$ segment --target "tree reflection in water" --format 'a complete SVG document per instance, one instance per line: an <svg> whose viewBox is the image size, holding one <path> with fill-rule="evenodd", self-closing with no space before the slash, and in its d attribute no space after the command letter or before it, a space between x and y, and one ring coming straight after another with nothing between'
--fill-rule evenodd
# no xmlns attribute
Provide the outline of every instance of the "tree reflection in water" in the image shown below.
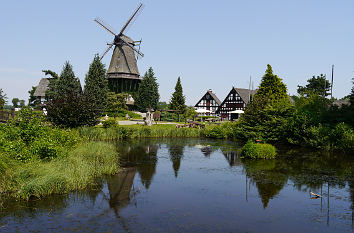
<svg viewBox="0 0 354 233"><path fill-rule="evenodd" d="M128 141L126 142L120 143L118 147L118 151L121 155L120 162L121 166L126 167L136 167L137 170L141 179L142 184L148 189L152 181L154 175L156 171L157 157L157 152L159 148L159 144L152 144L148 142L150 141L144 140L136 141L132 143Z"/></svg>
<svg viewBox="0 0 354 233"><path fill-rule="evenodd" d="M142 229L131 220L137 215L144 219L150 214L151 208L156 208L165 217L169 207L175 204L181 206L181 215L185 216L184 207L187 211L189 206L194 205L204 204L203 199L199 200L201 188L214 189L202 194L208 201L219 198L218 203L228 214L235 212L233 207L244 206L250 207L248 211L266 209L262 214L268 218L268 213L274 214L274 217L283 217L275 212L280 208L294 208L293 216L306 214L306 224L310 215L310 221L322 221L329 224L331 219L335 228L340 223L351 224L354 230L354 160L348 156L290 149L279 150L279 158L272 160L249 160L240 158L240 147L234 143L214 140L186 139L149 139L145 140L121 141L117 147L120 157L120 164L124 169L116 175L99 179L94 187L67 195L56 195L27 203L14 201L6 203L6 211L0 212L0 219L4 217L3 224L7 224L8 219L21 223L8 226L10 230L12 226L19 226L23 230L22 222L36 220L46 227L51 227L51 221L62 229L75 225L85 230L90 221L86 221L87 216L80 213L93 212L91 227L98 223L110 218L109 212L113 215L113 222L129 232L135 229ZM152 198L151 205L138 205L140 198L144 199L148 189L148 193L163 194L153 198L149 195L145 197ZM194 169L188 170L188 174L196 174L190 182L181 179L183 170L182 165ZM169 176L161 180L156 177L171 173L171 162L175 177L181 182L167 182L174 176ZM257 189L255 197L257 205L253 204L253 194L249 201L247 193L251 185ZM229 198L236 204L230 207L228 198L224 203L220 195L224 197L224 193L237 194ZM320 194L323 198L313 201L309 199L308 191ZM143 184L145 192L139 193L133 181ZM246 204L241 198L244 184L246 178ZM207 208L192 208L188 210L195 215ZM198 179L205 181L215 175L213 182L205 182L202 186L198 186ZM172 192L163 193L168 185L174 185ZM195 196L189 200L182 195L187 193ZM159 166L160 170L156 170L159 155L161 159ZM228 182L215 184L215 180ZM184 200L191 201L183 207ZM150 186L153 181L154 175L156 178L154 185ZM189 190L184 189L186 182ZM278 196L277 201L271 201ZM283 189L282 196L278 195ZM260 199L263 204L258 204ZM183 223L177 222L176 226ZM311 203L308 209L307 204Z"/></svg>
<svg viewBox="0 0 354 233"><path fill-rule="evenodd" d="M126 222L124 218L119 215L119 210L127 206L131 201L131 199L135 197L135 191L133 187L134 178L136 173L136 168L126 168L121 171L115 175L107 178L107 182L109 193L109 205L114 211L116 217L120 222L123 228L127 231L129 231L129 226Z"/></svg>
<svg viewBox="0 0 354 233"><path fill-rule="evenodd" d="M170 159L172 163L173 168L175 177L177 178L179 169L181 164L181 160L183 157L184 147L186 146L179 144L171 144L168 146L168 150L170 155Z"/></svg>

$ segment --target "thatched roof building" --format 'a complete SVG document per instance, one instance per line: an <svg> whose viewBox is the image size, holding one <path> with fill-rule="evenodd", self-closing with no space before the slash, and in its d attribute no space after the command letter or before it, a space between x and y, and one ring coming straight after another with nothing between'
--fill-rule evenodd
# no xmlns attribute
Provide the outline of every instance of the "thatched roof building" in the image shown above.
<svg viewBox="0 0 354 233"><path fill-rule="evenodd" d="M39 83L34 94L34 96L38 98L45 97L46 92L48 89L49 83L49 79L47 78L42 78Z"/></svg>

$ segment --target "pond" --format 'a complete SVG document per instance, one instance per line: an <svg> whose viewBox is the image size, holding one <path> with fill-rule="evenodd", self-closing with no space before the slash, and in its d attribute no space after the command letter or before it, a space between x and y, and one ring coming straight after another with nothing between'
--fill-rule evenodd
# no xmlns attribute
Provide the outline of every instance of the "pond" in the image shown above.
<svg viewBox="0 0 354 233"><path fill-rule="evenodd" d="M121 142L117 144L117 149L121 156L122 171L115 175L99 180L98 185L89 190L35 200L28 202L5 201L5 206L0 215L0 232L156 232L354 232L354 159L344 155L315 152L285 148L279 150L279 158L274 160L247 160L240 158L240 148L235 142L201 139L147 139ZM320 195L322 198L315 198L310 192Z"/></svg>

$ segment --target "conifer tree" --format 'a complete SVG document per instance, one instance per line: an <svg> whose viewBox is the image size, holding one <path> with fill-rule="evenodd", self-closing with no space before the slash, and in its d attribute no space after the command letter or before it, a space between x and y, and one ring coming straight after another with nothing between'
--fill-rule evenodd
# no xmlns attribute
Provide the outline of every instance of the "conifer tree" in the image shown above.
<svg viewBox="0 0 354 233"><path fill-rule="evenodd" d="M56 89L56 84L58 79L59 81L59 76L56 72L49 70L43 70L41 71L45 73L45 75L49 75L52 77L47 79L49 80L48 88L45 94L48 99L53 99L55 95Z"/></svg>
<svg viewBox="0 0 354 233"><path fill-rule="evenodd" d="M275 100L275 101L289 98L287 94L287 89L286 85L282 82L282 79L278 77L279 76L273 74L273 71L271 65L267 64L267 69L264 76L263 75L262 80L258 90L256 94L256 96L270 100Z"/></svg>
<svg viewBox="0 0 354 233"><path fill-rule="evenodd" d="M36 107L38 103L36 102L38 102L35 96L34 95L35 92L37 88L36 86L32 86L32 89L28 91L29 95L28 104L28 106L32 107Z"/></svg>
<svg viewBox="0 0 354 233"><path fill-rule="evenodd" d="M0 110L2 110L4 105L7 101L7 96L6 95L0 87Z"/></svg>
<svg viewBox="0 0 354 233"><path fill-rule="evenodd" d="M86 74L85 81L84 93L93 103L95 107L96 108L102 111L105 109L107 103L108 83L107 79L106 78L106 70L104 65L100 60L99 56L96 54L93 61L90 65L88 73Z"/></svg>
<svg viewBox="0 0 354 233"><path fill-rule="evenodd" d="M183 95L183 91L180 78L179 76L175 87L175 91L172 95L172 97L170 103L170 108L173 110L179 110L183 114L186 109L185 100L185 96Z"/></svg>
<svg viewBox="0 0 354 233"><path fill-rule="evenodd" d="M79 95L82 91L80 82L78 78L76 78L71 64L67 61L64 65L62 71L58 80L56 81L55 86L55 94L54 98L62 96L70 95L75 94Z"/></svg>
<svg viewBox="0 0 354 233"><path fill-rule="evenodd" d="M351 107L354 108L354 77L352 80L353 88L352 86L350 97Z"/></svg>
<svg viewBox="0 0 354 233"><path fill-rule="evenodd" d="M137 94L137 98L135 102L140 111L144 112L148 110L149 109L157 109L157 106L159 99L158 85L157 80L153 71L152 67L150 67L148 71L145 74L139 86L139 88Z"/></svg>

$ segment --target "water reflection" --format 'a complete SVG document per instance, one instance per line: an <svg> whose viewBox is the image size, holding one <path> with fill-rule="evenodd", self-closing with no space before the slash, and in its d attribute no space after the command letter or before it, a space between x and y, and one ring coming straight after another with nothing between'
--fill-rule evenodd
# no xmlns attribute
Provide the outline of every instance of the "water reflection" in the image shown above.
<svg viewBox="0 0 354 233"><path fill-rule="evenodd" d="M131 190L134 194L133 183L136 172L136 168L126 168L128 169L124 169L115 175L108 178L107 179L107 183L110 197L109 200L110 207L114 209L117 214L119 210L120 209L126 207L130 202L130 200Z"/></svg>
<svg viewBox="0 0 354 233"><path fill-rule="evenodd" d="M201 151L204 155L206 157L210 157L210 156L215 150L213 146L208 145L206 146L201 146Z"/></svg>
<svg viewBox="0 0 354 233"><path fill-rule="evenodd" d="M246 172L247 177L249 178L251 182L255 183L264 208L268 207L269 200L275 197L282 189L287 182L287 176L279 171L276 164L276 160L244 160L243 165Z"/></svg>
<svg viewBox="0 0 354 233"><path fill-rule="evenodd" d="M132 143L130 142L126 142L120 143L118 147L118 151L121 155L120 164L124 167L128 167L135 166L138 172L141 179L142 184L144 185L146 189L149 189L151 183L154 175L156 171L157 157L157 153L159 148L159 144L152 144L147 141L143 140L141 141Z"/></svg>
<svg viewBox="0 0 354 233"><path fill-rule="evenodd" d="M354 159L337 154L322 154L315 152L300 150L279 149L279 158L272 160L248 160L240 157L240 148L235 143L214 140L184 139L151 139L120 142L116 147L121 156L120 165L125 168L117 174L98 181L96 186L87 191L64 196L53 197L34 202L23 203L9 202L5 213L1 213L0 218L8 216L29 222L33 219L38 219L45 224L47 220L39 218L39 212L42 216L57 211L55 219L68 219L64 212L73 211L82 203L81 212L93 211L92 226L102 225L101 233L114 230L101 222L118 222L118 229L130 232L154 231L156 228L163 232L170 231L194 231L253 232L271 229L275 232L284 232L292 226L296 230L306 232L320 231L329 232L342 232L354 229ZM68 225L82 221L86 216L77 215ZM311 200L310 192L318 193L323 197ZM0 222L0 230L8 228L1 228L4 223ZM207 225L206 231L200 227ZM185 225L188 228L177 228ZM234 219L239 219L236 225Z"/></svg>
<svg viewBox="0 0 354 233"><path fill-rule="evenodd" d="M224 148L220 150L222 151L222 152L228 162L230 166L238 166L242 165L242 163L240 157L240 150L231 150L228 148L226 149Z"/></svg>
<svg viewBox="0 0 354 233"><path fill-rule="evenodd" d="M170 146L169 144L168 150L170 155L170 159L172 163L173 168L175 177L177 178L178 174L178 171L181 165L181 161L183 157L184 147L186 146L179 144L171 144Z"/></svg>

